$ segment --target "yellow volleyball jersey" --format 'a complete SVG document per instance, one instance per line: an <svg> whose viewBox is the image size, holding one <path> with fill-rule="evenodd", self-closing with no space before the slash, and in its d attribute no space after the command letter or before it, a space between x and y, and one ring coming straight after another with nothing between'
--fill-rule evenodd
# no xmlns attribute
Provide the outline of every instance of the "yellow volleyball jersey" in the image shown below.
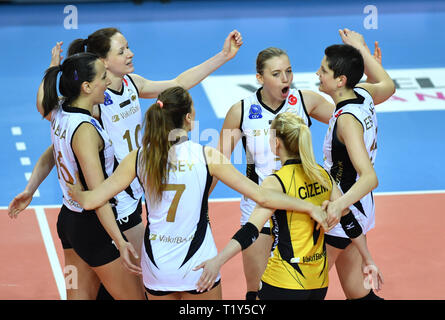
<svg viewBox="0 0 445 320"><path fill-rule="evenodd" d="M274 243L271 256L268 261L267 267L261 279L270 285L282 288L298 290L305 290L323 288L328 286L328 269L326 249L324 239L324 234L322 230L316 230L316 223L308 214L292 211L276 210L271 219L271 230L274 237ZM318 182L310 180L304 172L302 165L299 160L291 159L286 162L281 169L274 174L281 183L285 194L319 205L330 198L332 187L332 182L326 171L319 165L320 172L328 179L330 185L328 190Z"/></svg>

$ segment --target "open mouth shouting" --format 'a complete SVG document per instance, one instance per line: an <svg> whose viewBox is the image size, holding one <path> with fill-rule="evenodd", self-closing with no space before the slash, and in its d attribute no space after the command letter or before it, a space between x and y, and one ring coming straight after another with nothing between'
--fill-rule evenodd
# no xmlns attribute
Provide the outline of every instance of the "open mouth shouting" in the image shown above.
<svg viewBox="0 0 445 320"><path fill-rule="evenodd" d="M282 98L284 99L288 96L290 88L289 86L285 86L287 87L283 87L281 91L282 93Z"/></svg>

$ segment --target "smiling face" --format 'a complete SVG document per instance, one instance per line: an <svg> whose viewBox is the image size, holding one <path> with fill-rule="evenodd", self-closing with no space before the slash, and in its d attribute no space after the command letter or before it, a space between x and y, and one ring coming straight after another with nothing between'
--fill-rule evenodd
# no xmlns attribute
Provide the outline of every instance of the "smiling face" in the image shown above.
<svg viewBox="0 0 445 320"><path fill-rule="evenodd" d="M263 87L264 93L268 96L270 100L278 101L282 101L286 99L289 93L290 87L293 80L293 76L292 69L289 59L287 55L283 54L284 55L276 56L272 57L265 62L264 67L262 74L257 73L257 79Z"/></svg>
<svg viewBox="0 0 445 320"><path fill-rule="evenodd" d="M128 43L124 36L120 33L115 33L110 39L110 49L105 59L103 59L105 66L109 72L118 77L122 77L127 74L134 72L134 67L132 61L134 56L133 52L129 49Z"/></svg>
<svg viewBox="0 0 445 320"><path fill-rule="evenodd" d="M319 78L320 83L319 86L319 90L327 94L331 94L337 89L338 85L338 79L334 77L334 71L329 68L326 56L324 56L321 62L321 63L320 67L316 73Z"/></svg>

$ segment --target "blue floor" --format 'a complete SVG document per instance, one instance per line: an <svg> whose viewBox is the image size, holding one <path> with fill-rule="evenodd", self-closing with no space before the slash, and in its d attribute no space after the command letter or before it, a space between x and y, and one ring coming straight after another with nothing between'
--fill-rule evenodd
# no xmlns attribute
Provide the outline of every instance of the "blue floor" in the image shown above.
<svg viewBox="0 0 445 320"><path fill-rule="evenodd" d="M255 75L255 61L257 53L268 46L276 46L287 50L295 73L317 71L325 46L340 42L337 29L345 27L362 32L370 48L375 40L379 41L383 51L383 66L391 70L404 70L409 75L411 69L430 68L445 68L445 1L374 1L378 11L378 29L364 29L363 21L366 16L362 10L368 3L361 1L312 2L304 1L172 1L167 4L148 2L138 5L127 3L76 4L78 12L78 29L65 30L63 22L67 15L63 13L64 5L0 5L0 38L3 46L0 52L0 83L4 93L0 104L3 115L0 119L1 147L1 182L0 206L7 206L13 196L22 191L26 184L25 173L31 171L39 156L50 143L49 122L41 120L35 106L36 90L50 61L50 51L56 41L63 40L65 50L72 40L86 36L97 29L111 26L118 27L126 37L135 55L134 62L137 73L151 80L171 79L183 71L202 62L219 51L227 34L235 28L242 32L245 43L235 58L216 71L212 75ZM376 169L380 182L377 192L432 190L445 190L445 168L442 164L445 154L445 107L434 111L379 112L379 139ZM201 128L221 128L223 119L217 118L203 86L199 84L191 90ZM33 200L33 204L58 204L62 200L56 175L53 171L40 188L40 197ZM428 93L425 104L444 105L445 83L433 78L434 86ZM312 128L316 158L321 161L321 151L326 125L315 123ZM219 183L211 198L225 198L240 196ZM17 151L15 142L25 142L26 151ZM21 127L21 136L12 135L11 127ZM21 165L21 157L29 157L32 165ZM143 112L153 101L142 100ZM420 73L412 71L413 80ZM237 169L244 170L241 164Z"/></svg>

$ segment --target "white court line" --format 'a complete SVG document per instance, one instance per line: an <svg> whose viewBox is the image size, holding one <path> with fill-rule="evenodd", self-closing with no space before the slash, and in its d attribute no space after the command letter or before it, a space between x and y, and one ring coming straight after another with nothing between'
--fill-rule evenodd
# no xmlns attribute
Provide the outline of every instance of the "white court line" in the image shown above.
<svg viewBox="0 0 445 320"><path fill-rule="evenodd" d="M438 194L445 193L445 190L426 190L424 191L414 191L396 192L378 192L373 194L376 196L384 196L403 195L412 195L431 194Z"/></svg>
<svg viewBox="0 0 445 320"><path fill-rule="evenodd" d="M42 236L48 256L53 273L57 286L61 300L66 300L66 291L65 280L59 260L57 254L54 244L52 236L50 231L43 206L36 206L34 207Z"/></svg>
<svg viewBox="0 0 445 320"><path fill-rule="evenodd" d="M59 293L62 300L66 300L66 293L65 280L52 237L48 224L44 210L44 208L60 208L62 205L47 205L43 206L39 205L40 206L29 206L28 209L35 209L37 218L51 266L56 282ZM386 192L374 193L375 196L407 195L426 194L438 194L445 193L445 190L427 190L423 191L394 192ZM235 202L240 201L241 198L221 198L217 199L209 199L209 202L219 203L220 202ZM9 208L0 206L0 210L6 210Z"/></svg>

